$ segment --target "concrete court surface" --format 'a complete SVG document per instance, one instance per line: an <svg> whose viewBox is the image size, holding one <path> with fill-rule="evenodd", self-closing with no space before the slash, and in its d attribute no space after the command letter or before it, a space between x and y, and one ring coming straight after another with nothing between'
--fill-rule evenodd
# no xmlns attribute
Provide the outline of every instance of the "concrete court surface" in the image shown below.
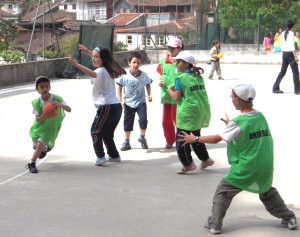
<svg viewBox="0 0 300 237"><path fill-rule="evenodd" d="M207 145L211 158L215 160L215 165L204 171L198 171L185 175L177 175L175 171L181 167L174 149L164 150L165 143L161 123L161 108L159 97L159 89L155 81L152 86L153 102L148 104L148 130L146 135L149 146L149 150L142 150L137 140L139 134L137 119L131 138L132 151L121 152L122 163L111 163L104 167L94 167L95 158L89 133L90 126L95 114L91 96L91 86L88 79L52 80L52 92L62 96L72 108L72 112L67 114L54 148L38 166L40 172L36 174L28 173L24 167L32 155L32 145L28 132L33 120L31 101L38 96L32 84L0 90L0 138L1 142L0 157L0 236L7 237L45 236L66 237L72 236L81 237L181 237L212 236L202 228L210 212L212 198L217 185L228 169L226 154L226 144ZM285 94L271 94L272 85L280 69L280 65L221 64L224 81L206 79L211 66L201 64L206 71L204 75L211 105L212 117L210 127L202 130L202 135L216 133L225 126L219 119L226 111L230 118L238 113L231 104L230 87L243 83L252 83L258 92L255 101L255 108L263 112L267 118L274 138L275 154L274 185L279 190L286 203L296 214L300 223L300 193L299 150L300 114L299 109L300 97L293 94L292 76L290 69L282 82L281 88ZM299 231L291 231L280 226L280 221L268 213L260 202L258 196L247 192L241 192L233 201L225 217L222 236L238 237L259 236L268 237L299 236ZM115 140L119 149L123 141L123 120L121 119L115 134ZM158 79L155 71L156 65L144 65L141 69L147 72L154 79ZM195 158L195 162L199 165L200 161Z"/></svg>

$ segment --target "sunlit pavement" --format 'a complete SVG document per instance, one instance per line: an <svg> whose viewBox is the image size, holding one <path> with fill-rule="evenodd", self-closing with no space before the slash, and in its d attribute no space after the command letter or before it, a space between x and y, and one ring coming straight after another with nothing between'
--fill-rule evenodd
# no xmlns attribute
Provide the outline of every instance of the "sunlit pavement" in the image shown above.
<svg viewBox="0 0 300 237"><path fill-rule="evenodd" d="M72 112L67 114L55 147L38 167L40 173L34 174L27 173L25 167L32 154L32 146L28 131L34 118L32 112L31 101L38 96L33 84L29 85L0 90L0 137L1 141L0 164L0 213L1 219L0 224L1 236L9 237L28 236L56 236L147 237L190 237L211 235L203 230L203 226L210 212L212 198L217 185L228 169L226 154L226 144L207 145L211 158L215 160L215 165L204 171L196 171L187 175L176 175L176 170L180 168L175 149L164 150L165 143L161 123L161 110L159 91L156 81L159 76L155 73L156 65L144 65L141 69L147 72L154 80L152 88L153 102L148 103L148 129L146 135L150 149L142 150L138 141L139 131L137 119L131 138L132 151L121 152L122 163L110 163L105 167L94 167L95 157L89 131L95 112L92 101L90 81L85 79L52 80L52 93L61 95L72 108ZM206 79L211 65L201 64L205 71L204 76L212 110L212 118L210 127L202 130L202 135L215 134L225 126L219 119L226 111L230 118L238 113L231 104L230 88L240 83L250 83L256 88L257 96L254 102L256 109L262 111L268 120L274 140L275 154L274 186L279 190L287 205L300 217L299 158L300 106L300 96L294 95L292 77L290 69L282 82L281 88L285 94L272 94L272 85L280 69L280 65L221 65L224 81ZM233 201L224 220L223 236L273 236L299 236L299 231L291 231L280 226L280 220L269 215L260 202L258 196L247 192L241 192ZM115 134L116 143L119 149L123 141L123 119L121 119ZM200 164L199 160L195 159L196 164Z"/></svg>

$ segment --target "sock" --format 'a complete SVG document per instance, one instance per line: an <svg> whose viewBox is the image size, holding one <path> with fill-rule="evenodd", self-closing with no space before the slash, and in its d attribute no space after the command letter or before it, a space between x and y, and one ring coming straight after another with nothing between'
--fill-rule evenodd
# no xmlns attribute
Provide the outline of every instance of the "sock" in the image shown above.
<svg viewBox="0 0 300 237"><path fill-rule="evenodd" d="M125 142L124 143L128 145L130 144L129 141L129 139L125 139Z"/></svg>
<svg viewBox="0 0 300 237"><path fill-rule="evenodd" d="M145 139L145 135L140 135L140 138L138 138L142 141L146 140Z"/></svg>

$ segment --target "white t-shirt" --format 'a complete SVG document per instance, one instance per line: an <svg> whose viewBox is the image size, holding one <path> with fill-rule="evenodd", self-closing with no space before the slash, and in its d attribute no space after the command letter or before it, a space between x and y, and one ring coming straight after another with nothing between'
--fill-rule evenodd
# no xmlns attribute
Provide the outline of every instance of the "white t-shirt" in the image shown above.
<svg viewBox="0 0 300 237"><path fill-rule="evenodd" d="M291 52L295 51L294 33L295 32L290 31L288 32L286 40L285 39L284 34L285 36L285 31L283 31L280 36L281 42L281 50L284 52Z"/></svg>
<svg viewBox="0 0 300 237"><path fill-rule="evenodd" d="M96 78L91 78L91 84L93 84L93 87L92 94L95 107L97 108L101 105L109 104L113 104L120 103L116 95L115 85L115 81L111 77L107 71L104 67L97 68L97 69L93 71L97 74Z"/></svg>
<svg viewBox="0 0 300 237"><path fill-rule="evenodd" d="M225 128L220 135L225 142L230 143L234 138L238 138L239 135L240 137L240 131L241 133L240 127L233 121L229 121L229 122ZM256 110L250 112L244 113L242 114L244 115L252 115L258 113L258 111L254 111Z"/></svg>

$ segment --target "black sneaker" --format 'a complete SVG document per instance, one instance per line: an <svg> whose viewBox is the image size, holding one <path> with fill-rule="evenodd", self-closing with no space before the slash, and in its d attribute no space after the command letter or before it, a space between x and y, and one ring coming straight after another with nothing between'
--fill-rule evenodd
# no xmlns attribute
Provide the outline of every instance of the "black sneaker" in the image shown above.
<svg viewBox="0 0 300 237"><path fill-rule="evenodd" d="M138 140L141 144L142 149L148 149L147 140L145 139L141 139L139 138Z"/></svg>
<svg viewBox="0 0 300 237"><path fill-rule="evenodd" d="M123 143L121 149L121 151L126 151L131 149L131 148L130 144L126 143Z"/></svg>
<svg viewBox="0 0 300 237"><path fill-rule="evenodd" d="M27 168L28 168L31 173L38 173L38 168L37 170L36 163L34 162L30 162L32 163L28 163L26 167Z"/></svg>
<svg viewBox="0 0 300 237"><path fill-rule="evenodd" d="M291 230L295 230L299 228L298 227L297 223L296 218L292 217L294 218L287 219L289 220L283 220L283 218L281 224L284 228L285 227Z"/></svg>

